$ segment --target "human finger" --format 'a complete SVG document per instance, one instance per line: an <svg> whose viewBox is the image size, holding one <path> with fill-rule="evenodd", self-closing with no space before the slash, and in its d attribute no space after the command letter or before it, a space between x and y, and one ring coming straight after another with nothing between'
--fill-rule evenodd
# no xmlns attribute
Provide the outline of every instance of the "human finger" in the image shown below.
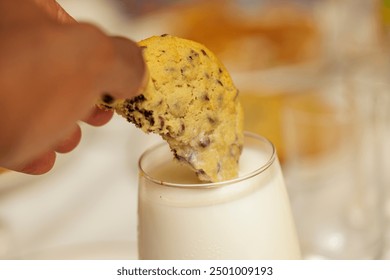
<svg viewBox="0 0 390 280"><path fill-rule="evenodd" d="M111 38L116 55L112 61L111 66L106 72L105 81L107 85L107 93L109 91L112 97L122 99L131 98L141 93L146 86L148 78L147 68L143 57L141 48L134 41L121 37L111 37Z"/></svg>
<svg viewBox="0 0 390 280"><path fill-rule="evenodd" d="M76 125L76 126L72 133L67 137L61 140L57 145L54 150L57 152L62 153L67 153L71 151L75 148L76 148L79 143L81 139L81 134L82 136L81 130L79 125Z"/></svg>
<svg viewBox="0 0 390 280"><path fill-rule="evenodd" d="M52 18L61 23L74 23L77 21L65 11L60 4L59 4L54 0L33 0L36 4L38 6L42 9Z"/></svg>
<svg viewBox="0 0 390 280"><path fill-rule="evenodd" d="M53 151L49 151L40 156L33 160L27 163L24 163L17 166L3 166L7 169L27 174L34 175L40 175L46 173L51 170L54 165L56 157L56 153Z"/></svg>
<svg viewBox="0 0 390 280"><path fill-rule="evenodd" d="M83 121L91 125L96 126L101 126L105 124L110 121L113 115L113 111L111 110L105 110L101 109L96 106L95 106L93 110L91 112L87 117L83 119Z"/></svg>

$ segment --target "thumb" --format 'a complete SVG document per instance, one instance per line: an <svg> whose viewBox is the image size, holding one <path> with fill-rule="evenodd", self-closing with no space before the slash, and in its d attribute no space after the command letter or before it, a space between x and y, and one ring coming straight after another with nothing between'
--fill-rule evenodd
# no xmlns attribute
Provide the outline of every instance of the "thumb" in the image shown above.
<svg viewBox="0 0 390 280"><path fill-rule="evenodd" d="M105 98L112 101L116 99L129 99L141 93L147 85L148 79L148 73L141 49L136 42L130 40L122 37L111 37L113 41L114 47L116 52L116 56L113 62L111 69L105 73L105 86L107 90L104 94Z"/></svg>

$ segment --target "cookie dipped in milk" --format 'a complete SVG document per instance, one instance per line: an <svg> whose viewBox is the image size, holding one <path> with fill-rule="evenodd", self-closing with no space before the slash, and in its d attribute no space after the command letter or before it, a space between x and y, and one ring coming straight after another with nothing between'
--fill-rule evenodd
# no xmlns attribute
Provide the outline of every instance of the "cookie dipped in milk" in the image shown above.
<svg viewBox="0 0 390 280"><path fill-rule="evenodd" d="M243 150L240 160L238 177L234 179L215 183L203 183L187 166L171 159L169 146L163 143L146 151L140 159L139 164L140 171L139 180L138 217L138 247L140 259L300 259L301 255L297 236L289 201L279 163L273 145L266 139L254 134L245 133Z"/></svg>
<svg viewBox="0 0 390 280"><path fill-rule="evenodd" d="M275 148L268 140L255 134L243 132L243 113L239 100L239 93L226 69L210 50L199 43L169 35L150 37L140 42L149 71L149 82L144 92L133 99L102 101L100 107L113 109L145 132L159 134L165 142L146 151L139 160L138 225L138 250L140 259L301 259L300 250L289 201Z"/></svg>

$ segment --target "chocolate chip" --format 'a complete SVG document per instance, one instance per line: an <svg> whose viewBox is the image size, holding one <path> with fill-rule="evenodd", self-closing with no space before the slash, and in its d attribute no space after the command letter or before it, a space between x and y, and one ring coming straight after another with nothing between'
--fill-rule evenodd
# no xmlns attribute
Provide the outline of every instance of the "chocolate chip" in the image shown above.
<svg viewBox="0 0 390 280"><path fill-rule="evenodd" d="M169 35L170 34L162 34L161 37L165 37Z"/></svg>
<svg viewBox="0 0 390 280"><path fill-rule="evenodd" d="M145 117L147 118L153 115L153 111L149 110L145 110L142 112Z"/></svg>
<svg viewBox="0 0 390 280"><path fill-rule="evenodd" d="M211 124L215 124L216 120L213 118L209 116L207 119L208 119L208 120Z"/></svg>
<svg viewBox="0 0 390 280"><path fill-rule="evenodd" d="M208 56L205 50L201 49L202 54L206 56Z"/></svg>
<svg viewBox="0 0 390 280"><path fill-rule="evenodd" d="M209 146L211 142L210 138L207 136L202 137L199 141L199 145L203 148L205 148Z"/></svg>
<svg viewBox="0 0 390 280"><path fill-rule="evenodd" d="M141 95L136 96L128 101L130 102L128 103L135 104L133 103L138 103L142 102L146 100L145 96L143 94L139 94Z"/></svg>
<svg viewBox="0 0 390 280"><path fill-rule="evenodd" d="M187 160L182 156L178 155L176 151L174 151L174 157L178 160L183 162L187 162Z"/></svg>
<svg viewBox="0 0 390 280"><path fill-rule="evenodd" d="M134 112L135 109L134 104L129 102L130 103L127 103L125 104L126 112L130 113Z"/></svg>
<svg viewBox="0 0 390 280"><path fill-rule="evenodd" d="M206 175L206 172L202 169L200 169L196 171L196 174L199 175Z"/></svg>
<svg viewBox="0 0 390 280"><path fill-rule="evenodd" d="M138 102L142 102L146 100L145 96L142 94L139 95L133 98Z"/></svg>
<svg viewBox="0 0 390 280"><path fill-rule="evenodd" d="M153 111L151 110L140 110L140 112L144 115L146 120L150 123L150 124L152 127L155 123L153 115Z"/></svg>
<svg viewBox="0 0 390 280"><path fill-rule="evenodd" d="M202 99L205 101L210 101L210 99L208 93L207 92L203 94Z"/></svg>
<svg viewBox="0 0 390 280"><path fill-rule="evenodd" d="M187 59L191 62L197 57L199 57L199 53L195 52L197 51L191 50L189 55L188 55Z"/></svg>
<svg viewBox="0 0 390 280"><path fill-rule="evenodd" d="M165 119L161 116L159 116L160 124L160 129L164 129L163 128L165 124Z"/></svg>
<svg viewBox="0 0 390 280"><path fill-rule="evenodd" d="M101 98L103 102L107 104L111 104L115 101L114 97L113 97L108 93L104 93Z"/></svg>
<svg viewBox="0 0 390 280"><path fill-rule="evenodd" d="M191 55L197 57L199 56L199 53L192 49L191 50Z"/></svg>
<svg viewBox="0 0 390 280"><path fill-rule="evenodd" d="M217 80L218 84L221 84L219 85L224 86L222 82L219 80Z"/></svg>
<svg viewBox="0 0 390 280"><path fill-rule="evenodd" d="M180 136L184 134L186 128L184 123L182 121L180 128L180 129L177 134L177 136Z"/></svg>

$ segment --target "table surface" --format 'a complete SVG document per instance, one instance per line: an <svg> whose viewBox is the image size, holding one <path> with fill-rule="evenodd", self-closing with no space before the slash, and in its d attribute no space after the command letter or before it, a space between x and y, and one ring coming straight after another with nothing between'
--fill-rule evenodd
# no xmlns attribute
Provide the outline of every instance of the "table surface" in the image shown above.
<svg viewBox="0 0 390 280"><path fill-rule="evenodd" d="M137 160L141 151L161 140L158 136L146 135L116 116L111 123L99 129L87 126L82 126L84 137L80 145L73 153L61 156L52 171L42 176L32 176L10 172L0 175L0 258L15 259L133 259L137 258L136 247L137 177ZM386 246L384 250L383 259L390 259L390 249ZM388 233L385 240L390 241Z"/></svg>

